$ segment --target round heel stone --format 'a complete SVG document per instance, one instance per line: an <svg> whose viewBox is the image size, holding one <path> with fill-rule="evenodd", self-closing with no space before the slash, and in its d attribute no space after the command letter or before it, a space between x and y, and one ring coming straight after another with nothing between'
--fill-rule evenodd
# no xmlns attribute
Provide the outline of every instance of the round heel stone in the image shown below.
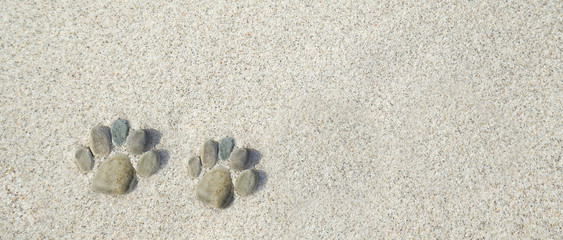
<svg viewBox="0 0 563 240"><path fill-rule="evenodd" d="M94 191L106 194L117 195L126 193L130 186L133 180L135 175L135 171L127 155L123 154L119 154L111 157L107 160L102 163L93 178L92 187Z"/></svg>
<svg viewBox="0 0 563 240"><path fill-rule="evenodd" d="M213 170L204 175L198 184L196 188L196 195L197 199L209 205L213 206L217 208L225 208L229 202L232 196L233 190L233 186L231 177L228 169L222 167Z"/></svg>

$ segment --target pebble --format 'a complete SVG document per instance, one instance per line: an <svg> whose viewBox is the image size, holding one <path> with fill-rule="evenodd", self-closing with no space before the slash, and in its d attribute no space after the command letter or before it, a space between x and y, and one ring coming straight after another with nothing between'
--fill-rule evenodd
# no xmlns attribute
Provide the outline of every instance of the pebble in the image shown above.
<svg viewBox="0 0 563 240"><path fill-rule="evenodd" d="M141 154L147 150L148 141L148 137L146 132L143 130L137 130L132 133L128 136L126 141L128 149L129 152L134 155L138 155Z"/></svg>
<svg viewBox="0 0 563 240"><path fill-rule="evenodd" d="M127 155L123 154L119 154L111 157L107 160L102 163L93 178L92 187L94 191L106 194L117 195L126 193L134 179L135 171Z"/></svg>
<svg viewBox="0 0 563 240"><path fill-rule="evenodd" d="M258 180L257 172L251 169L249 169L244 171L239 175L235 184L235 190L238 194L242 196L246 196L252 193L255 188L256 188Z"/></svg>
<svg viewBox="0 0 563 240"><path fill-rule="evenodd" d="M196 195L197 199L205 203L218 208L222 208L226 207L230 200L232 196L233 190L233 186L231 177L227 168L221 167L222 168L217 168L205 174L198 184L196 188Z"/></svg>
<svg viewBox="0 0 563 240"><path fill-rule="evenodd" d="M244 170L247 164L248 156L248 152L246 148L239 148L234 151L233 152L230 157L230 161L229 165L232 169L236 171L240 171Z"/></svg>
<svg viewBox="0 0 563 240"><path fill-rule="evenodd" d="M122 146L125 142L129 129L129 127L126 121L122 119L118 119L113 122L110 130L111 132L111 139L114 146Z"/></svg>
<svg viewBox="0 0 563 240"><path fill-rule="evenodd" d="M202 165L208 167L213 167L215 164L217 160L217 143L211 140L207 140L203 145L200 153Z"/></svg>
<svg viewBox="0 0 563 240"><path fill-rule="evenodd" d="M75 163L76 163L80 171L84 173L87 173L91 171L93 167L93 157L91 152L88 148L84 147L79 147L74 154Z"/></svg>
<svg viewBox="0 0 563 240"><path fill-rule="evenodd" d="M228 159L230 154L232 150L234 145L234 141L233 139L229 137L226 137L222 139L219 144L219 155L220 159L224 160Z"/></svg>
<svg viewBox="0 0 563 240"><path fill-rule="evenodd" d="M188 172L190 177L194 178L198 177L201 171L201 162L199 157L197 156L193 156L189 158L187 166L188 168Z"/></svg>
<svg viewBox="0 0 563 240"><path fill-rule="evenodd" d="M110 152L111 148L111 144L110 135L108 127L100 125L98 125L91 129L89 139L89 143L92 154L97 157L108 156Z"/></svg>
<svg viewBox="0 0 563 240"><path fill-rule="evenodd" d="M160 156L154 151L149 151L141 155L140 159L137 165L137 171L140 176L144 177L148 177L155 173L158 169L160 165Z"/></svg>

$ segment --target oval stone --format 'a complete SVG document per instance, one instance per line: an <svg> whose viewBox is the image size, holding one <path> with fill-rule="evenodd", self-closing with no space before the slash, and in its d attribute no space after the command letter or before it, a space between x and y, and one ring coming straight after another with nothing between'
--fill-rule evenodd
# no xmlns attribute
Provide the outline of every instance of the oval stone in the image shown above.
<svg viewBox="0 0 563 240"><path fill-rule="evenodd" d="M126 141L128 149L129 152L134 155L138 155L141 154L147 150L148 141L148 137L147 133L143 130L136 130L128 136Z"/></svg>
<svg viewBox="0 0 563 240"><path fill-rule="evenodd" d="M242 172L237 179L236 183L235 184L235 190L239 195L244 196L251 194L256 187L258 182L258 177L257 172L251 169L249 169Z"/></svg>
<svg viewBox="0 0 563 240"><path fill-rule="evenodd" d="M226 207L230 200L232 196L233 190L233 186L231 177L228 169L222 167L213 170L204 175L198 184L196 188L196 195L197 199L209 205L213 206L217 208L222 208Z"/></svg>
<svg viewBox="0 0 563 240"><path fill-rule="evenodd" d="M193 156L189 158L187 166L189 176L193 178L198 177L201 171L201 162L199 157L197 156Z"/></svg>
<svg viewBox="0 0 563 240"><path fill-rule="evenodd" d="M91 129L90 133L89 140L90 149L94 156L99 157L108 156L111 150L111 146L110 133L108 127L100 125L98 125Z"/></svg>
<svg viewBox="0 0 563 240"><path fill-rule="evenodd" d="M217 144L215 141L209 140L203 144L200 153L202 165L208 167L212 167L216 164L217 158Z"/></svg>
<svg viewBox="0 0 563 240"><path fill-rule="evenodd" d="M121 146L125 143L128 132L129 131L129 127L126 121L122 119L118 119L113 122L110 130L111 134L111 139L114 146Z"/></svg>
<svg viewBox="0 0 563 240"><path fill-rule="evenodd" d="M144 177L148 177L155 173L158 169L160 165L160 159L159 154L153 151L149 151L141 155L140 159L137 165L137 171L140 176Z"/></svg>
<svg viewBox="0 0 563 240"><path fill-rule="evenodd" d="M94 162L93 161L93 156L91 152L88 148L83 147L79 147L74 154L74 159L76 164L81 172L86 173L90 172L92 170Z"/></svg>
<svg viewBox="0 0 563 240"><path fill-rule="evenodd" d="M107 160L102 163L93 178L92 187L94 191L106 194L117 195L126 193L134 179L135 171L127 155L123 154L119 154L111 157Z"/></svg>
<svg viewBox="0 0 563 240"><path fill-rule="evenodd" d="M234 151L233 152L230 157L230 161L229 165L233 170L240 171L244 170L246 168L248 157L248 152L246 148L239 148Z"/></svg>
<svg viewBox="0 0 563 240"><path fill-rule="evenodd" d="M224 137L219 143L219 158L223 160L224 160L228 159L232 150L234 146L234 141L233 139L229 137Z"/></svg>

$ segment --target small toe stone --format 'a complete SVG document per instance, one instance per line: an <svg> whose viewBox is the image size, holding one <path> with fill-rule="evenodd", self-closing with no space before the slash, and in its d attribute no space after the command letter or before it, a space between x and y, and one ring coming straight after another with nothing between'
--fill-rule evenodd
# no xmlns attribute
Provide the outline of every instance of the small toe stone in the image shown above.
<svg viewBox="0 0 563 240"><path fill-rule="evenodd" d="M84 173L87 173L91 171L93 167L93 157L91 152L88 148L84 147L79 147L74 154L74 159L80 171Z"/></svg>
<svg viewBox="0 0 563 240"><path fill-rule="evenodd" d="M148 151L141 155L140 159L137 165L137 171L140 176L144 177L148 177L155 173L158 169L160 165L160 158L158 154L154 151Z"/></svg>
<svg viewBox="0 0 563 240"><path fill-rule="evenodd" d="M90 148L94 156L98 157L107 156L109 155L111 148L111 144L110 135L108 127L100 125L98 125L91 129L89 138L89 142Z"/></svg>
<svg viewBox="0 0 563 240"><path fill-rule="evenodd" d="M242 196L246 196L252 193L255 188L256 188L258 180L257 172L251 169L249 169L244 171L239 175L235 184L235 190L238 194Z"/></svg>
<svg viewBox="0 0 563 240"><path fill-rule="evenodd" d="M216 164L217 158L217 143L211 140L207 140L203 145L200 152L201 160L203 166L208 167L212 167Z"/></svg>
<svg viewBox="0 0 563 240"><path fill-rule="evenodd" d="M187 166L188 168L188 172L190 176L191 177L193 178L198 177L201 171L201 162L199 157L197 156L193 156L189 158Z"/></svg>
<svg viewBox="0 0 563 240"><path fill-rule="evenodd" d="M111 133L111 139L114 146L122 146L125 142L129 129L129 127L126 121L126 120L121 119L117 119L112 123L110 131Z"/></svg>
<svg viewBox="0 0 563 240"><path fill-rule="evenodd" d="M244 170L247 164L248 156L248 152L246 148L240 148L232 152L230 157L230 161L229 165L233 170L240 171Z"/></svg>
<svg viewBox="0 0 563 240"><path fill-rule="evenodd" d="M234 145L234 141L233 139L229 137L224 137L219 143L219 155L220 159L224 160L228 159L230 155Z"/></svg>
<svg viewBox="0 0 563 240"><path fill-rule="evenodd" d="M128 150L131 154L135 155L139 155L146 151L147 149L146 150L148 143L148 137L147 133L143 130L137 130L132 133L128 136L126 141Z"/></svg>

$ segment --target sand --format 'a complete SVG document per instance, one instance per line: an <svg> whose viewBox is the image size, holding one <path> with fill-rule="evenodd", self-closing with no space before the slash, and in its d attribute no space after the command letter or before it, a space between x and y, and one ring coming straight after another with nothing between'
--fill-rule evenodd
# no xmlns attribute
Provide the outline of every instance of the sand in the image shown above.
<svg viewBox="0 0 563 240"><path fill-rule="evenodd" d="M347 3L280 1L197 3L182 1L32 1L7 0L0 7L0 239L111 239L346 239L413 238L562 239L563 235L562 211L563 199L563 66L562 1L522 2L456 1L452 3L351 2ZM163 166L150 178L140 178L131 193L115 197L93 192L90 185L94 173L81 174L71 158L76 148L87 143L89 129L99 124L109 126L118 118L128 119L132 130L149 128L156 139L151 146L163 155ZM235 197L228 208L218 211L197 201L194 192L198 179L189 178L185 164L207 138L218 141L227 135L235 139L236 146L254 149L260 176L258 190L248 197ZM126 147L114 148L112 154L127 153ZM95 171L106 158L96 158ZM131 156L135 167L139 157Z"/></svg>

